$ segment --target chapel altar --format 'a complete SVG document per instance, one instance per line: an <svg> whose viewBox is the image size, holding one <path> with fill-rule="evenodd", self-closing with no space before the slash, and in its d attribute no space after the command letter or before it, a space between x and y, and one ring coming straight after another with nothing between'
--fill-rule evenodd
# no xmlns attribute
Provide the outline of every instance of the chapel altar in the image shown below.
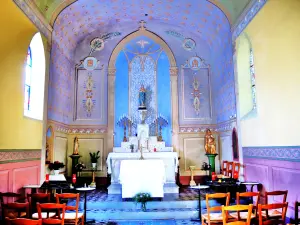
<svg viewBox="0 0 300 225"><path fill-rule="evenodd" d="M150 126L146 123L147 113L146 97L147 92L142 84L139 93L138 100L139 106L137 110L140 118L140 122L136 127L136 135L132 136L126 137L126 129L133 124L129 116L122 116L117 123L124 127L124 137L120 147L114 147L112 152L108 154L107 161L108 173L111 174L111 184L108 188L108 194L122 194L122 197L126 198L130 198L139 192L150 192L152 197L163 197L163 193L179 193L179 188L176 184L176 176L178 165L178 156L177 152L173 152L173 147L166 147L166 143L163 141L161 129L163 125L168 124L168 121L161 115L157 116L154 122L157 126L158 136L150 136Z"/></svg>

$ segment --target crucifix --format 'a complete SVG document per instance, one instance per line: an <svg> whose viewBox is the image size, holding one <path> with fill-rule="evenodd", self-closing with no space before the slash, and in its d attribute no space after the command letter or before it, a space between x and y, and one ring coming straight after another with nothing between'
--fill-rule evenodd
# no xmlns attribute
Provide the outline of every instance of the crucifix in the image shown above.
<svg viewBox="0 0 300 225"><path fill-rule="evenodd" d="M140 24L140 28L138 29L142 30L145 30L146 29L145 26L146 22L143 20L142 20L138 23Z"/></svg>

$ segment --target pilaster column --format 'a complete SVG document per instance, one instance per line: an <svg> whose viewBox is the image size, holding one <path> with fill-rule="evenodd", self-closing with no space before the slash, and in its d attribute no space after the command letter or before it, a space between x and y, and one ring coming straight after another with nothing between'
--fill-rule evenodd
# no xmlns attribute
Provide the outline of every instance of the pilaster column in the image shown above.
<svg viewBox="0 0 300 225"><path fill-rule="evenodd" d="M107 138L107 154L112 151L114 144L114 135L113 137L114 129L114 122L115 112L114 108L115 104L115 79L116 69L114 68L108 68L108 112L107 110L108 115L108 119Z"/></svg>
<svg viewBox="0 0 300 225"><path fill-rule="evenodd" d="M179 128L179 124L178 105L178 68L176 67L170 67L170 76L171 86L171 90L172 118L172 143L173 147L177 153L179 151L179 147L178 142L179 144L178 138Z"/></svg>

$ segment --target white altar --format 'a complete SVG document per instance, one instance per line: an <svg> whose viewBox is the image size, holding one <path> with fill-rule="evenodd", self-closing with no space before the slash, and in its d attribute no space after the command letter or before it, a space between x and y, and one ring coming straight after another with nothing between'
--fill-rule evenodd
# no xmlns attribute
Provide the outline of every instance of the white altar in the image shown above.
<svg viewBox="0 0 300 225"><path fill-rule="evenodd" d="M143 154L144 160L162 160L164 164L165 174L165 179L166 181L164 185L164 193L179 193L179 188L176 184L176 180L175 178L178 166L178 156L177 152L145 152ZM122 192L120 181L120 170L121 162L125 160L136 160L140 159L141 153L139 152L130 153L126 152L124 153L110 152L107 158L108 173L111 174L111 184L108 188L108 194L121 194ZM137 171L141 168L136 168ZM154 163L153 166L154 168Z"/></svg>
<svg viewBox="0 0 300 225"><path fill-rule="evenodd" d="M164 164L162 160L122 160L120 166L120 172L119 179L122 186L122 198L132 198L138 193L149 193L152 197L163 198L164 194L164 184L166 180Z"/></svg>

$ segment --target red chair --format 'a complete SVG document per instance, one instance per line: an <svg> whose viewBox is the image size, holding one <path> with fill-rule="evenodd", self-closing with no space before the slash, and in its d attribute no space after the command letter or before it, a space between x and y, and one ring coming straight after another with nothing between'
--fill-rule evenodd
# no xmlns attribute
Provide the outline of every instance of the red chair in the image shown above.
<svg viewBox="0 0 300 225"><path fill-rule="evenodd" d="M50 203L50 193L35 193L33 194L27 194L28 201L30 204L30 218L34 219L38 219L37 207L37 203ZM50 217L55 216L55 213L50 213ZM43 217L45 217L46 219L47 214L45 213L43 213Z"/></svg>
<svg viewBox="0 0 300 225"><path fill-rule="evenodd" d="M29 203L18 203L14 202L16 203L8 203L3 205L2 210L3 210L2 213L4 215L3 218L15 219L16 218L29 218Z"/></svg>
<svg viewBox="0 0 300 225"><path fill-rule="evenodd" d="M12 219L6 218L6 224L9 225L42 225L42 220L38 220L24 219L19 218L15 219Z"/></svg>
<svg viewBox="0 0 300 225"><path fill-rule="evenodd" d="M42 224L49 224L53 225L55 224L60 225L64 225L64 221L66 205L64 204L49 203L41 204L37 203L38 217L40 219L42 219ZM55 214L55 216L51 217L49 216L51 211L53 212L57 212ZM45 218L43 218L44 213L45 214L48 216Z"/></svg>
<svg viewBox="0 0 300 225"><path fill-rule="evenodd" d="M74 199L76 200L76 205L74 206L70 206L66 205L66 210L72 210L76 212L66 212L65 215L65 222L68 224L73 224L77 225L81 219L81 224L84 225L84 214L80 212L78 212L80 196L79 197L79 193L75 194L71 193L66 193L64 194L56 194L56 200L57 204L60 204L62 199L63 200Z"/></svg>
<svg viewBox="0 0 300 225"><path fill-rule="evenodd" d="M288 204L287 202L283 203L279 203L263 205L259 204L258 206L259 224L260 225L268 225L281 224L285 224L283 225L287 224L285 223L286 215ZM280 210L278 209L282 209L282 212L280 217L270 217L268 216L266 217L263 215L264 211L273 210Z"/></svg>

